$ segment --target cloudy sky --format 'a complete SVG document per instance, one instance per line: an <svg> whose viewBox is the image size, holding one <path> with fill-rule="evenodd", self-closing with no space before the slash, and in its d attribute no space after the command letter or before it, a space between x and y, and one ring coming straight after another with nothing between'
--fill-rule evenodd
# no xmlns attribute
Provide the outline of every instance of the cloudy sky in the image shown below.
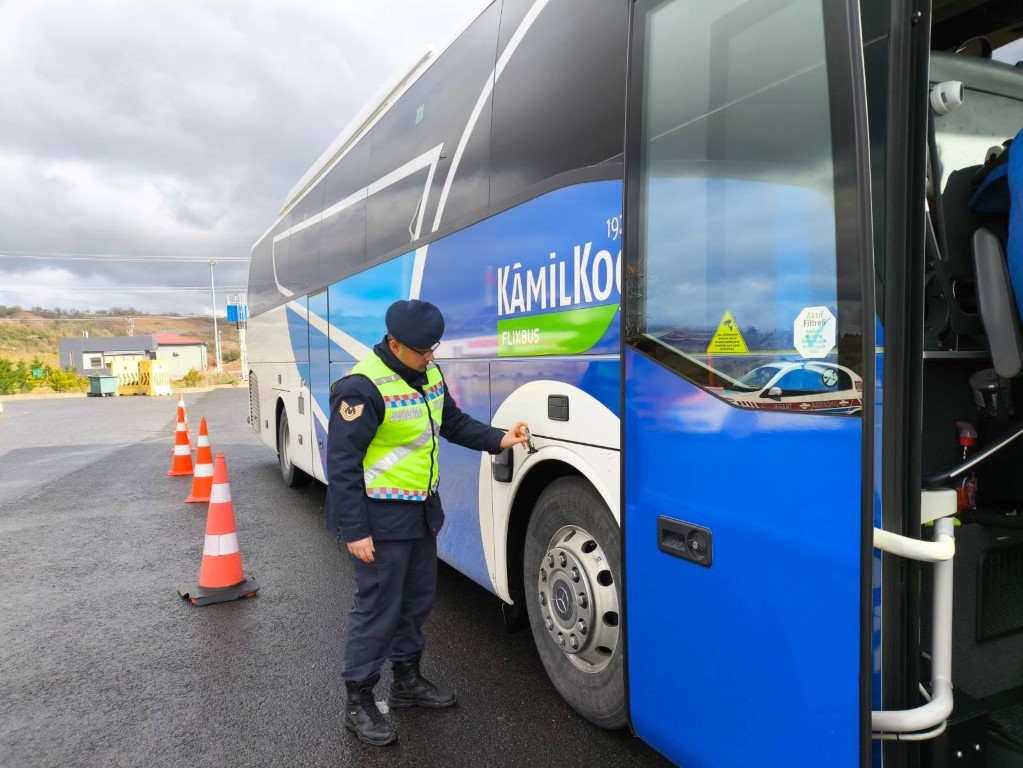
<svg viewBox="0 0 1023 768"><path fill-rule="evenodd" d="M214 270L220 313L226 294L245 290L249 248L272 223L289 190L385 81L431 46L443 45L486 4L480 0L0 0L0 184L0 305L98 309L133 306L143 312L208 313L212 307L208 258L220 259Z"/></svg>

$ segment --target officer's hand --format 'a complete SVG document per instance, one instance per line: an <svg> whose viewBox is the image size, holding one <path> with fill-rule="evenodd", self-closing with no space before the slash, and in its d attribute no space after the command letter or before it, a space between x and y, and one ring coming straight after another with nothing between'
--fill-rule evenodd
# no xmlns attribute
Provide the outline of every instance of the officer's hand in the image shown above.
<svg viewBox="0 0 1023 768"><path fill-rule="evenodd" d="M347 546L350 553L360 560L366 563L372 563L374 560L374 547L372 537L368 537L354 542L348 542Z"/></svg>
<svg viewBox="0 0 1023 768"><path fill-rule="evenodd" d="M513 427L506 432L501 441L500 448L503 449L511 447L515 445L525 443L528 438L527 433L528 423L521 421L516 423Z"/></svg>

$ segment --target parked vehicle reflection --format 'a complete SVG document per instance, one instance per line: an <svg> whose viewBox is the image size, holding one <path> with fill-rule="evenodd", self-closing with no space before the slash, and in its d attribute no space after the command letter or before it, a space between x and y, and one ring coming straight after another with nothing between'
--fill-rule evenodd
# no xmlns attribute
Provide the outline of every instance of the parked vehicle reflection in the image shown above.
<svg viewBox="0 0 1023 768"><path fill-rule="evenodd" d="M734 385L714 392L735 406L760 410L774 410L844 414L858 412L862 406L862 378L847 367L823 361L776 362L756 367L737 379Z"/></svg>

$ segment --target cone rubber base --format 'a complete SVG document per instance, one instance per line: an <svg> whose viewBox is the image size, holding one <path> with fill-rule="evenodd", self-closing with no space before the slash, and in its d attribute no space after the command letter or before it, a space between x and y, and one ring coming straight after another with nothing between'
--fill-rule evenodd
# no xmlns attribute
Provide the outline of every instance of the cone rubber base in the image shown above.
<svg viewBox="0 0 1023 768"><path fill-rule="evenodd" d="M192 471L176 471L172 469L167 472L167 476L171 477L176 476L181 476L192 475L194 470Z"/></svg>
<svg viewBox="0 0 1023 768"><path fill-rule="evenodd" d="M204 587L197 585L190 588L183 587L178 590L178 594L183 598L188 600L194 605L200 606L231 601L247 597L254 597L260 588L252 578L246 578L241 583L229 587L217 588Z"/></svg>
<svg viewBox="0 0 1023 768"><path fill-rule="evenodd" d="M209 502L211 498L208 496L190 496L185 499L184 503L188 503Z"/></svg>

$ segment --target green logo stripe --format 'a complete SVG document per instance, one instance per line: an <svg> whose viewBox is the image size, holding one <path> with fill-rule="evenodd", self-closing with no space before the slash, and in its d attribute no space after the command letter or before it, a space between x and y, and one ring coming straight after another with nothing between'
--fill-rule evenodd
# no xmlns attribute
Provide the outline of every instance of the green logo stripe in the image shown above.
<svg viewBox="0 0 1023 768"><path fill-rule="evenodd" d="M574 354L584 352L596 344L607 330L619 309L619 303L546 314L500 320L497 324L498 356L529 356L559 354Z"/></svg>

